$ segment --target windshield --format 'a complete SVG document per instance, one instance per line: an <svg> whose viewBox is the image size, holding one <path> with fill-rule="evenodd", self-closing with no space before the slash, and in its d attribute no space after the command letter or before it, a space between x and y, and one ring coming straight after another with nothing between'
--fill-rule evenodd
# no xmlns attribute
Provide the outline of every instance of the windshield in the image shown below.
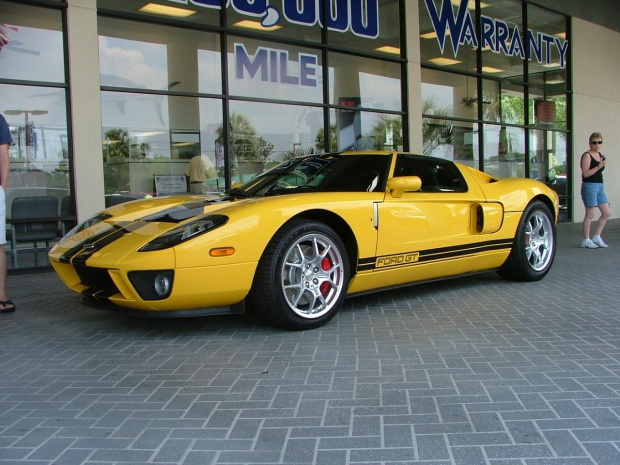
<svg viewBox="0 0 620 465"><path fill-rule="evenodd" d="M369 192L384 191L387 172L391 158L389 155L371 154L346 155L336 154L322 154L302 157L289 160L258 176L243 185L227 191L226 195L236 197L258 197L303 192Z"/></svg>

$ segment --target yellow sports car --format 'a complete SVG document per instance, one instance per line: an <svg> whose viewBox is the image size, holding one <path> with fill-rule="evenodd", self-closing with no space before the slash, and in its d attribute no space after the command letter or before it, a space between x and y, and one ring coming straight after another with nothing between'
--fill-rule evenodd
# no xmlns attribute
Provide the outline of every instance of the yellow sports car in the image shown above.
<svg viewBox="0 0 620 465"><path fill-rule="evenodd" d="M496 270L504 277L521 281L535 281L544 277L553 263L556 247L557 194L542 183L525 178L495 178L470 167L443 159L398 152L348 152L305 156L287 161L220 196L173 196L133 201L108 208L76 227L49 252L52 265L68 287L82 294L84 302L113 311L161 317L187 316L243 312L247 304L271 324L294 329L317 328L332 319L347 296L481 271Z"/></svg>

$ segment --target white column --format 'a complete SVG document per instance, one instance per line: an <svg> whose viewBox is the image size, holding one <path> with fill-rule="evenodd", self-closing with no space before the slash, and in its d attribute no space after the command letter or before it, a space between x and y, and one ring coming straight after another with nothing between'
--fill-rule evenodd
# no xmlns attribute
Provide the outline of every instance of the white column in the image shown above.
<svg viewBox="0 0 620 465"><path fill-rule="evenodd" d="M422 154L423 150L422 121L421 60L419 22L419 8L418 4L419 0L410 0L405 3L405 22L407 26L407 34L406 38L407 44L407 69L408 83L407 81L408 95L409 129L409 151Z"/></svg>
<svg viewBox="0 0 620 465"><path fill-rule="evenodd" d="M104 185L102 156L101 111L96 4L96 0L68 0L67 21L71 103L73 142L73 166L78 220L84 220L96 212L104 208Z"/></svg>

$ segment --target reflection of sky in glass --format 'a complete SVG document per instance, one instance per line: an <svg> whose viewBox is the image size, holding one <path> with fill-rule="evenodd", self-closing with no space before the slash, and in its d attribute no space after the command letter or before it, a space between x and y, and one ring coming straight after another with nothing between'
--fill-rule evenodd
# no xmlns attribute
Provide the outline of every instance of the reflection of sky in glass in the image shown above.
<svg viewBox="0 0 620 465"><path fill-rule="evenodd" d="M102 136L105 141L105 133L111 129L119 128L128 132L133 139L133 143L147 142L150 146L149 158L170 158L170 131L176 118L170 114L170 104L169 99L187 99L187 106L195 102L195 98L177 97L170 97L154 95L108 92L102 92L102 119L103 127ZM222 123L222 109L220 100L199 99L199 125L201 137L202 154L208 154L212 159L215 148L214 142L217 137L217 129Z"/></svg>
<svg viewBox="0 0 620 465"><path fill-rule="evenodd" d="M53 30L21 26L5 25L10 28L6 30L10 40L9 44L3 47L0 53L0 67L2 67L2 77L8 79L17 79L38 81L61 82L65 81L64 71L63 44L62 32Z"/></svg>
<svg viewBox="0 0 620 465"><path fill-rule="evenodd" d="M170 125L169 122L168 97L157 95L137 94L109 92L102 92L102 104L103 126L108 127L139 129L144 130L163 129L168 130Z"/></svg>
<svg viewBox="0 0 620 465"><path fill-rule="evenodd" d="M300 143L302 149L315 148L315 139L319 129L323 127L323 118L322 109L302 106L279 105L244 102L231 102L231 112L236 112L247 117L259 136L263 138L274 145L272 157L276 156L281 153L293 150L293 143Z"/></svg>
<svg viewBox="0 0 620 465"><path fill-rule="evenodd" d="M62 157L61 135L66 137L67 131L65 96L65 90L41 87L9 85L2 85L0 89L0 110L4 115L14 135L14 146L10 147L10 153L12 157L19 157L19 144L24 144L23 137L21 141L17 140L16 135L18 130L22 131L25 125L25 114L15 115L7 115L5 110L43 110L48 112L42 115L28 115L28 121L33 124L36 136L36 149L31 150L33 157L40 158L57 159ZM25 148L22 146L22 157L25 153Z"/></svg>
<svg viewBox="0 0 620 465"><path fill-rule="evenodd" d="M198 55L199 89L199 93L211 93L213 94L222 92L221 77L221 55L219 51L206 50L198 49Z"/></svg>
<svg viewBox="0 0 620 465"><path fill-rule="evenodd" d="M360 91L362 98L362 106L378 109L400 111L401 109L401 88L400 80L393 78L360 72L359 74L360 86Z"/></svg>
<svg viewBox="0 0 620 465"><path fill-rule="evenodd" d="M422 82L422 93L423 99L428 100L432 99L438 108L450 108L453 106L454 98L454 91L453 87L426 83Z"/></svg>
<svg viewBox="0 0 620 465"><path fill-rule="evenodd" d="M99 52L101 81L102 85L123 87L142 88L165 90L168 86L167 57L166 45L108 37L99 36Z"/></svg>

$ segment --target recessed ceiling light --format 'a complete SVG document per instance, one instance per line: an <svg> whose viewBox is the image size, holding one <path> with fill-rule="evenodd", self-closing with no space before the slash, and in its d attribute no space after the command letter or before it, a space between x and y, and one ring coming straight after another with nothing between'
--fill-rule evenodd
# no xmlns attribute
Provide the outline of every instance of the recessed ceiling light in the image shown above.
<svg viewBox="0 0 620 465"><path fill-rule="evenodd" d="M467 8L470 10L475 10L475 0L469 0ZM451 0L451 3L455 6L460 6L461 2L461 0ZM488 7L490 5L483 2L480 2L481 9Z"/></svg>
<svg viewBox="0 0 620 465"><path fill-rule="evenodd" d="M422 34L419 36L424 39L432 39L437 38L437 33L434 31L431 32ZM448 29L446 29L445 36L449 36L450 34L450 30Z"/></svg>
<svg viewBox="0 0 620 465"><path fill-rule="evenodd" d="M435 58L428 60L431 62L437 65L442 66L447 66L456 64L461 63L461 61L453 59L442 57L437 57L439 58Z"/></svg>
<svg viewBox="0 0 620 465"><path fill-rule="evenodd" d="M263 26L260 22L256 21L247 20L243 20L233 24L235 26L251 29L265 31L274 31L282 28L282 26L276 25L267 27Z"/></svg>
<svg viewBox="0 0 620 465"><path fill-rule="evenodd" d="M553 62L555 63L550 63L544 64L541 66L548 68L552 68L559 67L561 66L559 62Z"/></svg>
<svg viewBox="0 0 620 465"><path fill-rule="evenodd" d="M491 67L487 66L483 66L482 69L483 72L488 73L499 73L504 71L501 69Z"/></svg>
<svg viewBox="0 0 620 465"><path fill-rule="evenodd" d="M400 55L400 48L392 46L386 46L388 45L380 47L379 47L375 49L376 51L393 54Z"/></svg>
<svg viewBox="0 0 620 465"><path fill-rule="evenodd" d="M149 3L138 10L143 12L182 18L190 16L196 13L196 11L189 10L175 7L162 5L154 3Z"/></svg>
<svg viewBox="0 0 620 465"><path fill-rule="evenodd" d="M559 38L566 39L566 33L564 32L559 33L555 34L555 36Z"/></svg>

